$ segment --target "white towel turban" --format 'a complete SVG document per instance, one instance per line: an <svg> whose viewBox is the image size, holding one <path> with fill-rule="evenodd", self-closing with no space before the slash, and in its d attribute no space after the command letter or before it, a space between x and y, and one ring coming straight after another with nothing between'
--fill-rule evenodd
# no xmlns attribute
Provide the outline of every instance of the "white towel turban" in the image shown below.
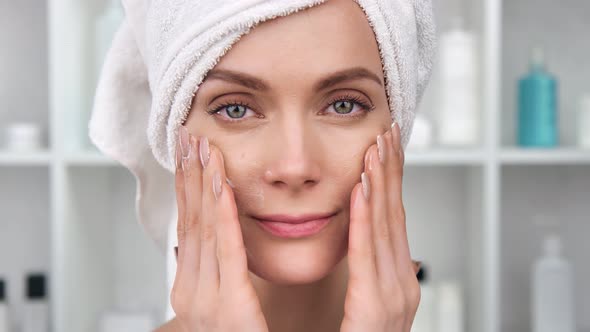
<svg viewBox="0 0 590 332"><path fill-rule="evenodd" d="M322 3L326 0L123 0L126 18L116 35L103 67L95 97L94 107L89 126L90 139L103 153L119 161L133 173L137 182L136 211L140 223L162 250L167 250L167 230L176 213L173 174L175 170L174 156L178 129L187 117L195 93L208 72L239 38L260 22L293 13ZM400 124L403 147L407 145L412 128L416 107L429 80L435 49L435 30L431 0L355 0L365 13L376 37L381 56L388 100L393 119Z"/></svg>

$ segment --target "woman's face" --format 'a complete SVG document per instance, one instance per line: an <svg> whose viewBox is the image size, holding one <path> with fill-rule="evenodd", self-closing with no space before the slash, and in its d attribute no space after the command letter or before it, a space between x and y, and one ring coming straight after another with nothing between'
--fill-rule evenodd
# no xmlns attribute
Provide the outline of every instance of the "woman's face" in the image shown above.
<svg viewBox="0 0 590 332"><path fill-rule="evenodd" d="M193 135L204 136L223 153L227 177L232 180L250 271L262 278L278 284L298 284L314 282L327 276L347 253L350 198L352 189L360 180L366 149L375 142L377 135L385 132L391 123L378 47L372 30L361 8L352 0L333 0L298 13L268 21L256 27L238 41L209 73L199 88L185 125ZM282 214L297 216L316 213L335 215L321 231L310 236L286 238L273 235L261 227L255 216Z"/></svg>

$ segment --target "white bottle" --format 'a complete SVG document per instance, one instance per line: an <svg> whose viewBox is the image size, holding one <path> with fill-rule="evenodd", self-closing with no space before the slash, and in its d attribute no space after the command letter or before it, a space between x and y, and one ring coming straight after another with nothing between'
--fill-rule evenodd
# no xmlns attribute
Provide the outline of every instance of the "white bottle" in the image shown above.
<svg viewBox="0 0 590 332"><path fill-rule="evenodd" d="M590 94L586 94L580 101L579 109L578 128L578 143L579 147L584 148L590 148Z"/></svg>
<svg viewBox="0 0 590 332"><path fill-rule="evenodd" d="M121 0L109 0L109 4L103 13L97 20L95 26L95 65L97 74L100 72L107 53L111 45L116 32L124 18L124 11L122 7Z"/></svg>
<svg viewBox="0 0 590 332"><path fill-rule="evenodd" d="M24 304L23 313L23 325L22 332L49 332L49 311L48 302L46 296L46 282L44 274L32 274L27 277L27 298Z"/></svg>
<svg viewBox="0 0 590 332"><path fill-rule="evenodd" d="M432 125L429 119L425 115L418 113L415 117L411 137L408 143L407 149L414 150L421 150L429 148L432 144Z"/></svg>
<svg viewBox="0 0 590 332"><path fill-rule="evenodd" d="M419 306L413 323L411 328L411 332L437 332L435 328L436 327L435 314L436 312L435 307L436 303L435 292L428 276L426 267L423 264L417 276L420 283L421 291L421 296Z"/></svg>
<svg viewBox="0 0 590 332"><path fill-rule="evenodd" d="M437 306L438 314L437 316L438 332L464 332L464 313L463 294L461 286L458 282L450 281L440 282L438 289L438 302Z"/></svg>
<svg viewBox="0 0 590 332"><path fill-rule="evenodd" d="M0 332L8 332L10 327L9 317L8 312L8 307L6 299L5 284L4 280L0 279Z"/></svg>
<svg viewBox="0 0 590 332"><path fill-rule="evenodd" d="M531 294L532 296L532 332L575 332L573 289L573 277L571 264L562 257L561 252L562 248L560 239L557 235L551 234L545 239L543 245L544 254L535 263L533 269L533 278Z"/></svg>
<svg viewBox="0 0 590 332"><path fill-rule="evenodd" d="M439 109L438 116L438 140L441 145L466 147L479 144L480 124L480 110L478 82L478 72L477 39L474 33L462 29L462 22L461 18L456 18L452 29L441 36L440 42L439 65L441 77L438 100Z"/></svg>

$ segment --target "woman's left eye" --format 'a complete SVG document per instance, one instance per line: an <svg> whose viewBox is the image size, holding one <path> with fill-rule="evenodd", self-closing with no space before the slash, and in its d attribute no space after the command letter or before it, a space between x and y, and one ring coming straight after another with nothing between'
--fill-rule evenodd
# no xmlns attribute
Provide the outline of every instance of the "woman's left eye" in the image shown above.
<svg viewBox="0 0 590 332"><path fill-rule="evenodd" d="M328 109L333 109L337 117L358 117L363 115L368 112L373 110L375 108L370 104L365 102L359 98L355 96L347 96L349 97L339 98L329 103ZM353 114L355 115L348 115Z"/></svg>

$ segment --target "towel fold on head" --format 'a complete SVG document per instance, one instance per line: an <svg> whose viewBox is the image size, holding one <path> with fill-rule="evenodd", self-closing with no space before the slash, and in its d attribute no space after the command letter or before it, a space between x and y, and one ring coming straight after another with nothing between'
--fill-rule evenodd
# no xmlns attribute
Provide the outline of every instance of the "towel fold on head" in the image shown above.
<svg viewBox="0 0 590 332"><path fill-rule="evenodd" d="M137 181L136 211L139 221L162 250L167 250L167 234L169 223L175 220L174 161L177 132L187 117L194 95L207 74L238 39L261 22L319 5L327 0L123 0L126 17L116 35L103 67L96 93L93 112L89 124L89 135L94 144L105 154L119 161L133 173ZM380 52L386 84L386 91L392 118L400 124L403 147L407 145L412 128L415 110L429 79L435 50L435 31L431 0L354 0L364 11L376 37Z"/></svg>

